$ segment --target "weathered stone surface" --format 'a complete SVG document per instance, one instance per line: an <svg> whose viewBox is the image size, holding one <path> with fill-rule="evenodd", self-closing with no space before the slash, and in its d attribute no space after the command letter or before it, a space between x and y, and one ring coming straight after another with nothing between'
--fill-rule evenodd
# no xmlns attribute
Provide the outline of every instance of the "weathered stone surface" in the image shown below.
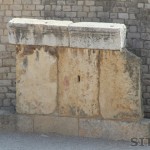
<svg viewBox="0 0 150 150"><path fill-rule="evenodd" d="M57 104L56 105L57 87L57 58L55 53L56 53L54 48L46 47L38 47L34 46L34 47L30 46L20 47L18 45L17 54L16 74L17 78L16 85L17 89L17 93L16 108L18 113L29 114L49 114L54 112Z"/></svg>
<svg viewBox="0 0 150 150"><path fill-rule="evenodd" d="M16 130L16 115L8 114L9 115L5 114L1 114L3 115L0 115L0 131L10 132L11 130L11 132Z"/></svg>
<svg viewBox="0 0 150 150"><path fill-rule="evenodd" d="M99 100L102 117L105 119L111 119L134 120L141 119L141 117L143 117L141 101L141 77L140 62L141 62L139 58L127 51L126 52L112 51L108 51L102 50L104 51L100 51L100 91Z"/></svg>
<svg viewBox="0 0 150 150"><path fill-rule="evenodd" d="M17 131L22 132L33 132L33 117L28 115L29 116L25 115L17 115L17 120L16 127Z"/></svg>
<svg viewBox="0 0 150 150"><path fill-rule="evenodd" d="M94 22L96 23L88 22L82 22L80 23L74 23L69 25L70 43L70 47L81 48L101 49L110 50L121 50L125 47L126 29L125 25L121 24L102 23Z"/></svg>
<svg viewBox="0 0 150 150"><path fill-rule="evenodd" d="M61 48L59 48L58 54L59 56L58 65L59 75L58 73L59 78L58 87L59 87L58 96L59 110L59 114L62 116L79 116L90 117L99 116L100 109L99 106L98 98L99 86L99 71L98 67L99 63L98 59L99 55L99 51L86 49Z"/></svg>
<svg viewBox="0 0 150 150"><path fill-rule="evenodd" d="M17 130L26 132L30 131L42 133L47 133L54 132L66 135L75 135L91 137L100 137L119 140L128 140L134 136L139 138L139 136L146 137L150 136L149 129L149 122L138 121L142 118L141 96L140 73L140 59L124 49L125 43L125 33L126 29L124 25L96 23L79 23L71 24L67 22L63 24L57 21L43 21L33 22L36 20L27 20L26 25L23 23L27 19L17 19L11 21L9 24L10 31L9 36L12 43L18 43L22 45L17 47L17 112L28 116L19 116L17 119ZM11 94L5 94L9 99ZM50 45L54 47L45 47L45 45ZM34 114L33 117L29 115L28 114ZM35 44L40 45L42 46L35 46ZM120 52L120 50L124 50L124 52ZM51 36L52 33L55 37ZM28 46L22 46L28 44ZM10 63L6 65L11 65Z"/></svg>
<svg viewBox="0 0 150 150"><path fill-rule="evenodd" d="M149 129L150 121L145 119L139 122L129 122L112 120L108 120L90 119L80 119L79 122L79 136L86 137L103 138L117 140L125 140L130 141L132 137L133 138L150 138L150 133Z"/></svg>
<svg viewBox="0 0 150 150"><path fill-rule="evenodd" d="M46 134L53 132L53 133L57 133L61 134L66 135L78 136L78 119L76 118L62 117L58 117L42 116L35 116L34 121L34 132L41 133L48 133Z"/></svg>
<svg viewBox="0 0 150 150"><path fill-rule="evenodd" d="M75 48L84 48L99 49L103 49L108 50L106 49L117 50L121 50L125 47L126 29L125 25L121 24L104 23L100 23L94 22L96 23L87 22L77 23L73 23L70 21L66 21L46 20L28 19L20 18L16 18L9 21L8 25L9 33L9 42L13 44L37 45L58 46L69 46Z"/></svg>
<svg viewBox="0 0 150 150"><path fill-rule="evenodd" d="M68 25L73 22L69 21L65 21L47 20L27 19L21 18L13 18L8 24L8 28L9 32L8 36L9 38L9 42L13 44L17 44L34 45L38 45L57 46L68 46L69 44Z"/></svg>

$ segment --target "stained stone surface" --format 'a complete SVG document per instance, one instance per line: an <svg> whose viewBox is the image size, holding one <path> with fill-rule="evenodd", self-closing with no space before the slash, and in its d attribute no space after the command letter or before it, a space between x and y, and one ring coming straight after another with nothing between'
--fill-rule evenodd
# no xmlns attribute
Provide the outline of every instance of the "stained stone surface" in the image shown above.
<svg viewBox="0 0 150 150"><path fill-rule="evenodd" d="M17 51L16 59L17 59L16 67L17 77L16 85L17 89L17 97L16 108L18 113L27 114L49 114L54 112L56 108L57 102L56 103L57 89L57 58L55 54L55 50L52 48L45 47L27 46L18 46Z"/></svg>
<svg viewBox="0 0 150 150"><path fill-rule="evenodd" d="M69 24L70 45L70 47L79 48L99 49L108 50L118 50L122 51L126 44L126 26L123 24L107 23L89 22L78 22L80 23L75 23Z"/></svg>
<svg viewBox="0 0 150 150"><path fill-rule="evenodd" d="M14 18L8 23L9 37L8 35L9 41L10 43L15 44L35 45L60 46L68 46L69 44L69 42L68 25L72 23L72 21L67 21L49 20L42 20L34 19L18 18Z"/></svg>
<svg viewBox="0 0 150 150"><path fill-rule="evenodd" d="M99 100L102 117L105 119L113 119L130 120L132 121L141 119L143 117L141 99L141 76L140 63L141 63L140 59L131 53L127 51L126 52L112 51L107 51L101 50L100 53L100 79Z"/></svg>
<svg viewBox="0 0 150 150"><path fill-rule="evenodd" d="M74 23L71 21L46 20L29 19L21 18L15 18L8 22L8 27L9 35L8 33L9 42L13 44L37 45L58 46L66 46L76 48L88 48L92 49L117 50L123 51L123 48L125 48L126 42L126 26L123 24L108 23L90 22L86 22Z"/></svg>
<svg viewBox="0 0 150 150"><path fill-rule="evenodd" d="M86 49L60 48L58 52L59 56L58 65L59 74L58 72L59 80L58 85L59 89L58 98L59 107L59 111L60 115L65 116L78 116L91 117L98 116L100 115L100 111L98 98L99 86L99 62L98 58L99 54L99 51Z"/></svg>

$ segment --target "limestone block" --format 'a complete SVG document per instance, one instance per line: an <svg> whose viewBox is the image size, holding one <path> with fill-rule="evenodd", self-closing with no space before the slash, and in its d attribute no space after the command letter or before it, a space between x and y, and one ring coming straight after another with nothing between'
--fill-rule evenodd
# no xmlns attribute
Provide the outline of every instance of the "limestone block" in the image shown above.
<svg viewBox="0 0 150 150"><path fill-rule="evenodd" d="M77 23L73 23L70 21L66 21L46 20L28 19L20 18L16 18L9 21L8 25L9 35L8 33L9 41L10 43L15 44L36 45L58 46L69 46L75 48L84 48L112 50L122 50L125 46L126 40L126 29L125 25L121 24L103 23L96 23L98 22L93 23L87 22Z"/></svg>
<svg viewBox="0 0 150 150"><path fill-rule="evenodd" d="M150 133L149 129L150 121L145 119L139 122L129 122L112 120L108 120L90 119L80 119L79 122L79 136L86 137L102 138L106 139L119 140L123 140L130 141L132 137L133 138L150 138Z"/></svg>
<svg viewBox="0 0 150 150"><path fill-rule="evenodd" d="M141 62L139 58L133 54L127 51L125 52L113 51L109 51L101 50L100 53L100 91L99 100L102 117L105 119L117 119L128 120L132 120L132 121L140 119L143 117L141 101L141 69L140 71Z"/></svg>
<svg viewBox="0 0 150 150"><path fill-rule="evenodd" d="M34 132L39 133L53 133L51 132L61 134L65 135L78 136L78 120L77 118L61 117L44 116L37 115L36 117L35 115L34 122Z"/></svg>
<svg viewBox="0 0 150 150"><path fill-rule="evenodd" d="M17 124L16 125L17 131L22 132L33 132L33 117L31 116L21 115L17 115Z"/></svg>
<svg viewBox="0 0 150 150"><path fill-rule="evenodd" d="M25 114L50 114L54 112L56 108L57 103L56 99L57 95L57 61L56 52L54 48L47 47L29 46L18 46L17 51L16 57L17 61L16 64L16 87L17 91L16 98L16 108L18 113Z"/></svg>
<svg viewBox="0 0 150 150"><path fill-rule="evenodd" d="M70 47L83 48L99 49L112 50L122 50L125 46L126 33L126 29L125 25L121 24L102 23L80 22L82 23L74 23L69 25L70 43Z"/></svg>
<svg viewBox="0 0 150 150"><path fill-rule="evenodd" d="M59 72L58 76L59 80L58 85L59 89L58 94L59 114L62 116L80 116L84 117L99 116L100 114L98 97L99 87L99 71L98 67L99 63L98 56L99 58L99 51L86 49L60 48L59 47L58 54L59 58L58 63L58 68Z"/></svg>
<svg viewBox="0 0 150 150"><path fill-rule="evenodd" d="M65 21L47 20L30 19L18 18L13 18L8 24L8 28L9 32L8 36L9 38L9 42L13 44L35 45L39 45L56 46L68 46L69 44L68 25L73 22L69 21Z"/></svg>

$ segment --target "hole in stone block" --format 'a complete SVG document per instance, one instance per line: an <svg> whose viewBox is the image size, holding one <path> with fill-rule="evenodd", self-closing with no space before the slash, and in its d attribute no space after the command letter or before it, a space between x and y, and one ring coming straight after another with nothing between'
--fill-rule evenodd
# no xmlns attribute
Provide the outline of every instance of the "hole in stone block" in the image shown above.
<svg viewBox="0 0 150 150"><path fill-rule="evenodd" d="M80 82L80 76L78 74L78 82Z"/></svg>

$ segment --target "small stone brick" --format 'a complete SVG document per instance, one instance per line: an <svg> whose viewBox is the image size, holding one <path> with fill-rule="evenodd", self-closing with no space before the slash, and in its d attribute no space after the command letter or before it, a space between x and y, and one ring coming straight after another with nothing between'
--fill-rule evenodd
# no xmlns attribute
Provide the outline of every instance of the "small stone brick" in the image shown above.
<svg viewBox="0 0 150 150"><path fill-rule="evenodd" d="M12 16L12 11L10 10L6 10L8 11L5 11L6 16Z"/></svg>
<svg viewBox="0 0 150 150"><path fill-rule="evenodd" d="M10 5L10 10L22 10L23 6L21 5Z"/></svg>
<svg viewBox="0 0 150 150"><path fill-rule="evenodd" d="M22 0L22 4L32 4L32 1L30 0Z"/></svg>
<svg viewBox="0 0 150 150"><path fill-rule="evenodd" d="M6 73L10 72L10 68L8 67L0 67L0 73Z"/></svg>
<svg viewBox="0 0 150 150"><path fill-rule="evenodd" d="M15 59L10 59L12 58L8 59L4 59L3 62L3 66L15 66L16 62Z"/></svg>
<svg viewBox="0 0 150 150"><path fill-rule="evenodd" d="M3 106L10 106L11 104L10 99L4 99L3 102Z"/></svg>
<svg viewBox="0 0 150 150"><path fill-rule="evenodd" d="M76 17L76 12L68 12L70 13L66 13L66 17Z"/></svg>
<svg viewBox="0 0 150 150"><path fill-rule="evenodd" d="M7 79L16 79L16 74L14 73L8 73Z"/></svg>
<svg viewBox="0 0 150 150"><path fill-rule="evenodd" d="M66 0L66 4L69 5L75 5L77 2L77 0Z"/></svg>
<svg viewBox="0 0 150 150"><path fill-rule="evenodd" d="M6 97L9 98L13 98L11 99L16 98L16 94L14 93L6 93Z"/></svg>
<svg viewBox="0 0 150 150"><path fill-rule="evenodd" d="M78 1L78 5L84 5L84 1Z"/></svg>
<svg viewBox="0 0 150 150"><path fill-rule="evenodd" d="M144 8L144 3L138 3L138 8Z"/></svg>
<svg viewBox="0 0 150 150"><path fill-rule="evenodd" d="M8 87L9 92L16 92L16 87L15 87L9 86L11 87Z"/></svg>
<svg viewBox="0 0 150 150"><path fill-rule="evenodd" d="M65 0L58 0L57 3L57 5L65 5L66 4Z"/></svg>
<svg viewBox="0 0 150 150"><path fill-rule="evenodd" d="M0 93L6 93L8 90L6 87L0 87Z"/></svg>
<svg viewBox="0 0 150 150"><path fill-rule="evenodd" d="M23 2L20 0L14 0L14 4L21 4Z"/></svg>
<svg viewBox="0 0 150 150"><path fill-rule="evenodd" d="M71 6L63 6L63 11L67 11L71 11ZM69 12L69 13L70 13L71 12Z"/></svg>
<svg viewBox="0 0 150 150"><path fill-rule="evenodd" d="M79 17L87 17L87 13L85 12L78 12L77 15Z"/></svg>
<svg viewBox="0 0 150 150"><path fill-rule="evenodd" d="M145 41L144 44L144 48L146 49L150 49L150 41Z"/></svg>
<svg viewBox="0 0 150 150"><path fill-rule="evenodd" d="M140 37L140 33L128 33L127 36L130 40L132 38L139 39Z"/></svg>
<svg viewBox="0 0 150 150"><path fill-rule="evenodd" d="M99 11L99 12L103 11L103 7L101 6L90 6L90 11L94 12L92 11L97 12Z"/></svg>
<svg viewBox="0 0 150 150"><path fill-rule="evenodd" d="M22 16L21 15L21 11L13 11L13 16L18 17Z"/></svg>
<svg viewBox="0 0 150 150"><path fill-rule="evenodd" d="M118 16L120 19L128 19L129 18L128 13L119 13Z"/></svg>
<svg viewBox="0 0 150 150"><path fill-rule="evenodd" d="M5 5L0 5L0 9L3 10L8 10L9 6L10 5L7 5L3 4Z"/></svg>
<svg viewBox="0 0 150 150"><path fill-rule="evenodd" d="M72 11L82 11L83 9L83 7L81 6L72 6Z"/></svg>
<svg viewBox="0 0 150 150"><path fill-rule="evenodd" d="M88 17L92 18L96 17L96 12L89 12L88 15Z"/></svg>
<svg viewBox="0 0 150 150"><path fill-rule="evenodd" d="M43 10L44 8L44 6L42 5L36 5L36 10Z"/></svg>
<svg viewBox="0 0 150 150"><path fill-rule="evenodd" d="M31 16L31 11L22 11L22 15L26 17L27 16Z"/></svg>
<svg viewBox="0 0 150 150"><path fill-rule="evenodd" d="M29 10L35 10L35 5L24 5L24 10L28 11ZM32 0L30 0L30 1L31 1Z"/></svg>
<svg viewBox="0 0 150 150"><path fill-rule="evenodd" d="M32 11L32 16L37 17L39 17L40 16L40 12L38 11Z"/></svg>
<svg viewBox="0 0 150 150"><path fill-rule="evenodd" d="M10 86L11 84L11 80L0 80L0 86Z"/></svg>
<svg viewBox="0 0 150 150"><path fill-rule="evenodd" d="M148 73L148 66L146 65L142 65L142 72L144 73Z"/></svg>
<svg viewBox="0 0 150 150"><path fill-rule="evenodd" d="M13 4L13 0L4 0L3 3L4 4Z"/></svg>
<svg viewBox="0 0 150 150"><path fill-rule="evenodd" d="M93 0L86 0L85 3L85 5L90 6L95 5L95 1Z"/></svg>
<svg viewBox="0 0 150 150"><path fill-rule="evenodd" d="M135 26L130 26L130 32L137 32L137 27Z"/></svg>
<svg viewBox="0 0 150 150"><path fill-rule="evenodd" d="M40 4L41 4L41 0L33 0L32 3L37 5Z"/></svg>

